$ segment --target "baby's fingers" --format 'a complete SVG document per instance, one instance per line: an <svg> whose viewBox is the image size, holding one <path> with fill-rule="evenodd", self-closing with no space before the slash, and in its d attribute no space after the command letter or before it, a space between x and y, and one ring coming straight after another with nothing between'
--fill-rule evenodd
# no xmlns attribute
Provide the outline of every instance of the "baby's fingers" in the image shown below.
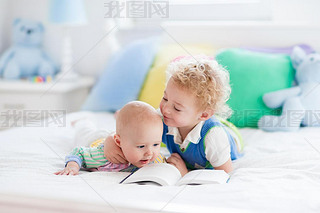
<svg viewBox="0 0 320 213"><path fill-rule="evenodd" d="M68 172L64 170L64 171L61 172L60 175L67 175L68 173Z"/></svg>
<svg viewBox="0 0 320 213"><path fill-rule="evenodd" d="M58 171L58 172L53 173L56 175L60 175L62 171Z"/></svg>
<svg viewBox="0 0 320 213"><path fill-rule="evenodd" d="M182 160L181 156L177 153L172 153L170 157L172 157L176 159L181 159Z"/></svg>
<svg viewBox="0 0 320 213"><path fill-rule="evenodd" d="M167 160L168 163L172 164L176 164L177 161L178 160L173 157L169 157Z"/></svg>
<svg viewBox="0 0 320 213"><path fill-rule="evenodd" d="M63 170L61 171L56 172L53 174L58 175L62 175L66 172Z"/></svg>
<svg viewBox="0 0 320 213"><path fill-rule="evenodd" d="M70 172L72 172L72 170L67 169L63 171L60 175L70 175Z"/></svg>

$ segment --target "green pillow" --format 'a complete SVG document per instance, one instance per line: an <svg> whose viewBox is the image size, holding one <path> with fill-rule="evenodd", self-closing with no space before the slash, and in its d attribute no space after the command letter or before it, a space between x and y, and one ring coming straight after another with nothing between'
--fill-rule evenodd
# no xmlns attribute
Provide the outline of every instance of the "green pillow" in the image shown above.
<svg viewBox="0 0 320 213"><path fill-rule="evenodd" d="M264 115L278 115L282 112L278 109L269 109L263 102L262 97L265 93L291 87L294 79L294 70L288 55L278 54L259 53L241 49L225 49L216 55L216 60L230 72L230 81L232 92L228 104L233 110L233 115L228 119L238 127L257 127L258 120Z"/></svg>

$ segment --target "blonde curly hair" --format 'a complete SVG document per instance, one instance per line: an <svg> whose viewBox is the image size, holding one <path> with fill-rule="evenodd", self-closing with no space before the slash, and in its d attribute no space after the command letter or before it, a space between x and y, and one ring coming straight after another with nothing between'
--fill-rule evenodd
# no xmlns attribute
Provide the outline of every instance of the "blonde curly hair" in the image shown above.
<svg viewBox="0 0 320 213"><path fill-rule="evenodd" d="M225 69L214 60L214 58L203 55L198 55L196 56L187 56L179 57L173 60L169 65L166 71L167 77L167 82L171 79L180 86L184 89L188 89L188 90L195 94L200 104L199 106L201 110L208 109L213 110L215 115L223 118L227 118L231 116L232 112L230 108L226 103L229 99L231 91L229 74Z"/></svg>

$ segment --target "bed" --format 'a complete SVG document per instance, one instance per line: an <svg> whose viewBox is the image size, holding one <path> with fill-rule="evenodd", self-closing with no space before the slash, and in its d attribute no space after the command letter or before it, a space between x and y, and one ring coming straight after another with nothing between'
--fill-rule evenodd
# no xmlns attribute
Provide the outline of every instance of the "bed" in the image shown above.
<svg viewBox="0 0 320 213"><path fill-rule="evenodd" d="M191 186L172 186L166 187L117 184L129 173L91 172L81 171L79 176L57 176L52 174L64 167L64 156L77 144L74 140L74 130L70 125L70 121L88 116L101 127L112 130L116 127L113 113L81 111L64 115L65 125L61 126L54 120L45 120L43 127L13 128L0 132L0 206L1 212L106 212L156 212L160 211L167 212L288 212L320 212L320 139L319 128L305 127L296 132L279 132L269 133L253 128L240 128L244 141L244 157L234 161L234 170L228 184L222 184ZM261 44L261 35L265 36L268 45L279 45L282 41L286 46L301 42L303 38L309 41L314 48L319 50L318 40L320 32L319 28L295 26L278 27L247 25L239 27L209 24L200 26L191 24L185 25L180 23L163 26L170 38L186 40L205 35L207 41L215 34L215 40L222 47L245 45L256 45ZM196 34L204 28L209 29L210 34ZM224 33L239 39L235 40L224 39ZM250 43L244 35L248 35L248 31L253 34ZM182 33L192 29L193 34L186 36ZM283 40L287 35L296 35Z"/></svg>
<svg viewBox="0 0 320 213"><path fill-rule="evenodd" d="M53 122L48 122L48 127L18 128L7 130L1 133L0 190L0 203L1 209L52 211L65 211L70 210L89 211L132 211L199 212L208 211L239 212L318 212L320 208L320 161L319 145L320 137L319 128L304 128L297 132L291 133L267 133L260 130L249 128L244 128L240 130L245 140L244 157L234 162L234 168L229 183L224 185L205 185L201 186L167 187L131 185L122 185L118 184L128 173L88 172L82 170L80 176L56 176L52 174L64 166L64 157L75 144L73 140L74 129L68 125L64 127L59 127ZM66 121L67 125L72 120L88 116L94 118L98 125L110 129L114 129L115 123L112 113L103 113L78 112L66 115Z"/></svg>

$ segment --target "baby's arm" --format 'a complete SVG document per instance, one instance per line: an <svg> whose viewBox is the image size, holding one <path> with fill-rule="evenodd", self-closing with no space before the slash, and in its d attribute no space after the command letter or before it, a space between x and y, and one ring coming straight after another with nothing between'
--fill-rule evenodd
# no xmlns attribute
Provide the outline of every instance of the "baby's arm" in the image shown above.
<svg viewBox="0 0 320 213"><path fill-rule="evenodd" d="M125 157L120 147L115 144L113 137L113 133L112 135L108 136L105 141L104 144L104 157L109 161L116 164L123 164L128 163L128 162Z"/></svg>
<svg viewBox="0 0 320 213"><path fill-rule="evenodd" d="M71 152L66 158L66 165L64 169L53 174L60 175L78 175L79 173L80 168L84 161L84 157L83 159L84 153L84 149L81 147L75 147Z"/></svg>
<svg viewBox="0 0 320 213"><path fill-rule="evenodd" d="M68 162L66 167L62 170L54 173L54 174L59 175L78 175L79 173L80 168L78 164L74 161L69 161L71 162Z"/></svg>
<svg viewBox="0 0 320 213"><path fill-rule="evenodd" d="M106 164L107 160L103 156L103 151L101 147L90 148L84 147L75 147L71 152L66 158L66 167L64 170L54 173L57 175L77 175L81 167L86 168L97 168Z"/></svg>

